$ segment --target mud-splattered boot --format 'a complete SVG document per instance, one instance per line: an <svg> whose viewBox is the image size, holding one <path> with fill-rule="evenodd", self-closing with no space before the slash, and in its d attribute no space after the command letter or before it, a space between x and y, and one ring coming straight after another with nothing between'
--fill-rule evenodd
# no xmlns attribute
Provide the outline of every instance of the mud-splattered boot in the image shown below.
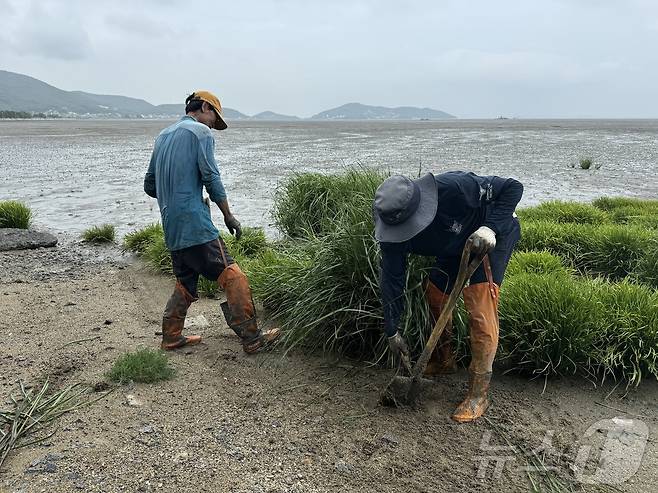
<svg viewBox="0 0 658 493"><path fill-rule="evenodd" d="M197 344L201 342L201 337L197 335L182 336L182 333L187 312L190 304L198 299L191 295L179 281L177 281L174 291L169 299L164 312L162 326L163 339L161 345L162 350L171 350L188 345Z"/></svg>
<svg viewBox="0 0 658 493"><path fill-rule="evenodd" d="M246 277L237 264L234 263L226 267L218 279L219 286L226 292L227 302L220 304L228 326L242 339L243 349L247 354L253 354L265 348L277 339L280 335L280 329L275 328L262 332L257 325L256 315L250 288Z"/></svg>
<svg viewBox="0 0 658 493"><path fill-rule="evenodd" d="M453 324L451 315L444 330L440 337L427 365L424 375L426 377L433 377L456 372L457 367L452 344ZM428 280L425 294L429 307L432 318L432 324L435 324L439 317L443 308L447 302L449 296L439 289L430 281Z"/></svg>
<svg viewBox="0 0 658 493"><path fill-rule="evenodd" d="M452 415L452 419L461 423L473 421L482 416L490 405L488 393L492 372L492 367L498 345L499 323L497 308L499 290L497 285L486 282L473 284L464 289L464 302L469 315L470 338L472 358L469 370L469 389L466 397Z"/></svg>

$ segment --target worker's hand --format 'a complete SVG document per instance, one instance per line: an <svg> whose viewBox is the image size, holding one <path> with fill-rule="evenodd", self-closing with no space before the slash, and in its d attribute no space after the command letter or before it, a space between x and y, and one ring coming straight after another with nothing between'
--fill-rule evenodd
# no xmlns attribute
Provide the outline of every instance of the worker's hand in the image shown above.
<svg viewBox="0 0 658 493"><path fill-rule="evenodd" d="M485 226L482 226L472 234L468 239L471 243L472 252L476 254L484 254L495 248L496 242L496 237L494 231Z"/></svg>
<svg viewBox="0 0 658 493"><path fill-rule="evenodd" d="M232 215L228 215L230 216L225 216L225 224L230 234L234 235L237 240L241 239L242 233L240 222Z"/></svg>
<svg viewBox="0 0 658 493"><path fill-rule="evenodd" d="M388 337L389 346L392 352L402 358L409 358L409 352L408 347L403 337L397 331L396 334L392 336Z"/></svg>
<svg viewBox="0 0 658 493"><path fill-rule="evenodd" d="M208 208L209 210L211 207L211 203L209 197L204 197L203 201L204 203Z"/></svg>

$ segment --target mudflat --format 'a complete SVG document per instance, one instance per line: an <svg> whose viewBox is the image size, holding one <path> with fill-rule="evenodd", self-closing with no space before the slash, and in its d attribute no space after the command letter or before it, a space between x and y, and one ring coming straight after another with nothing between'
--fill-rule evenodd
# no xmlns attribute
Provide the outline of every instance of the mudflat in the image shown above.
<svg viewBox="0 0 658 493"><path fill-rule="evenodd" d="M250 357L244 354L235 335L227 328L219 308L219 300L202 299L192 305L188 316L204 315L210 324L199 333L205 338L201 345L169 353L169 361L176 371L174 379L154 384L109 385L110 392L104 399L60 418L50 430L56 433L45 441L14 450L0 472L0 492L142 491L183 492L413 492L530 491L529 475L540 478L523 453L533 449L555 476L587 491L602 491L601 477L627 479L614 487L619 491L651 492L658 483L658 383L654 379L629 390L612 382L597 387L582 377L541 380L496 372L492 385L492 405L485 419L461 426L448 418L466 391L466 370L438 379L425 396L419 409L392 409L378 405L379 394L395 372L359 362L280 349ZM141 347L158 347L162 311L174 285L172 278L153 272L135 258L121 254L117 246L93 247L70 241L53 248L0 252L0 408L7 409L19 380L36 387L47 378L55 389L80 382L103 388L106 373L120 355ZM611 433L610 425L621 424L621 433ZM646 429L648 440L632 433ZM641 462L633 474L637 453Z"/></svg>

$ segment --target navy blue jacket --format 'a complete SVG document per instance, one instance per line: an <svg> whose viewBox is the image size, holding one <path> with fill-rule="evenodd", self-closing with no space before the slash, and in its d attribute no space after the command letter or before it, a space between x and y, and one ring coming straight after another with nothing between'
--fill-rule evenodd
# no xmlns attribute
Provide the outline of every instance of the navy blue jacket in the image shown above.
<svg viewBox="0 0 658 493"><path fill-rule="evenodd" d="M406 279L407 257L410 253L441 258L455 258L459 261L462 250L469 236L481 226L486 226L493 230L497 236L503 236L515 227L513 213L523 193L523 185L515 179L492 176L481 176L461 171L453 171L435 175L438 192L438 206L436 216L430 225L410 240L399 243L380 242L382 255L380 277L380 284L385 320L385 331L388 337L394 335L397 329L401 315L404 309L403 294Z"/></svg>

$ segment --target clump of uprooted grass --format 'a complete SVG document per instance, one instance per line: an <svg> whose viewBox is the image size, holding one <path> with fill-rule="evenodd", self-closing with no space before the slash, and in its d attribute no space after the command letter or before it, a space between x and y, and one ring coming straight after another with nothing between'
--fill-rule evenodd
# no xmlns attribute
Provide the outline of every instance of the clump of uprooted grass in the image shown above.
<svg viewBox="0 0 658 493"><path fill-rule="evenodd" d="M94 243L109 243L114 242L116 234L115 227L110 224L103 224L105 225L91 227L83 232L82 237L85 242Z"/></svg>
<svg viewBox="0 0 658 493"><path fill-rule="evenodd" d="M38 443L53 435L43 433L46 428L63 415L90 404L106 395L104 394L97 398L89 397L93 389L79 384L71 385L57 391L51 391L49 382L47 381L38 389L24 386L23 382L19 382L20 393L18 397L10 396L6 403L11 403L11 407L7 409L0 409L0 469L12 450L30 444Z"/></svg>
<svg viewBox="0 0 658 493"><path fill-rule="evenodd" d="M28 206L18 201L10 200L6 201L0 201L0 228L7 228L28 229L31 223L32 217L32 212Z"/></svg>
<svg viewBox="0 0 658 493"><path fill-rule="evenodd" d="M331 231L350 214L356 211L369 213L375 190L388 175L376 170L363 168L348 170L345 174L328 176L317 173L302 173L294 175L285 181L277 190L273 213L277 227L290 238L298 238L312 236L321 236Z"/></svg>
<svg viewBox="0 0 658 493"><path fill-rule="evenodd" d="M147 383L153 383L158 381L170 379L174 374L174 369L169 366L168 360L164 352L148 348L144 348L132 353L127 353L123 355L116 361L111 369L107 374L108 379L121 384L132 382Z"/></svg>

